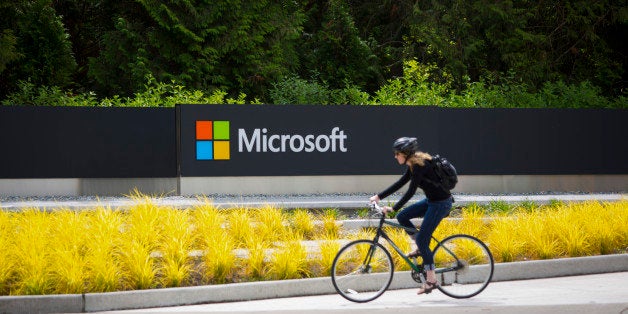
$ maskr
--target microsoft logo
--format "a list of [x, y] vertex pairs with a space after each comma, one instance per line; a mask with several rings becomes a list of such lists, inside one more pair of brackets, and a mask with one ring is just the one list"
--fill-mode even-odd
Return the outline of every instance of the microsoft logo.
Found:
[[196, 160], [230, 160], [230, 121], [218, 121], [196, 120]]

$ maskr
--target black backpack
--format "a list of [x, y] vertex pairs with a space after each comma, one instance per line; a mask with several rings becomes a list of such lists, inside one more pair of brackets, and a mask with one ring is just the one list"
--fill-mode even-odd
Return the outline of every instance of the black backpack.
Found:
[[452, 163], [445, 158], [435, 154], [430, 162], [433, 168], [434, 178], [426, 178], [426, 180], [448, 191], [454, 189], [458, 181], [457, 172], [455, 168]]

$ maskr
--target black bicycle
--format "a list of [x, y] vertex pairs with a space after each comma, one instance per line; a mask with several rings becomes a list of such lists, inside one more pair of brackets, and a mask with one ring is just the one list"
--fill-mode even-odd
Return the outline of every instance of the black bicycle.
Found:
[[[411, 268], [411, 276], [419, 284], [426, 282], [423, 266], [406, 256], [384, 231], [384, 224], [416, 233], [418, 229], [411, 229], [386, 219], [381, 207], [374, 203], [370, 206], [380, 217], [374, 238], [357, 240], [347, 244], [339, 250], [332, 264], [331, 273], [332, 282], [337, 292], [343, 297], [354, 302], [369, 302], [381, 296], [389, 287], [392, 281], [395, 269], [391, 255], [388, 249], [380, 243], [381, 239], [387, 241], [391, 246]], [[435, 270], [439, 284], [438, 289], [444, 294], [454, 298], [470, 298], [482, 292], [488, 285], [492, 278], [494, 270], [494, 262], [491, 252], [483, 242], [473, 236], [462, 234], [455, 234], [440, 241], [432, 236], [435, 245], [434, 251]]]

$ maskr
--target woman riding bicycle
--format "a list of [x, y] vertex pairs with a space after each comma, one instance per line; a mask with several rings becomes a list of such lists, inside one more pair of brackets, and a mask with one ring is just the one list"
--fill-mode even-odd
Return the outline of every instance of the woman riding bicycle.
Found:
[[416, 192], [417, 188], [422, 188], [426, 198], [404, 209], [395, 216], [400, 224], [406, 227], [415, 228], [409, 219], [423, 217], [423, 221], [415, 239], [418, 249], [407, 256], [412, 258], [421, 256], [423, 260], [423, 265], [426, 272], [426, 281], [417, 294], [429, 293], [438, 286], [435, 274], [434, 256], [429, 246], [433, 233], [444, 217], [448, 216], [452, 207], [453, 199], [449, 190], [444, 189], [430, 180], [425, 179], [434, 178], [434, 171], [429, 162], [433, 157], [427, 153], [419, 151], [419, 146], [416, 138], [403, 137], [396, 140], [393, 144], [393, 150], [398, 163], [407, 165], [407, 169], [404, 175], [396, 182], [382, 192], [371, 197], [370, 201], [376, 203], [397, 191], [409, 181], [409, 188], [403, 196], [393, 207], [383, 206], [384, 212], [397, 211], [411, 199]]

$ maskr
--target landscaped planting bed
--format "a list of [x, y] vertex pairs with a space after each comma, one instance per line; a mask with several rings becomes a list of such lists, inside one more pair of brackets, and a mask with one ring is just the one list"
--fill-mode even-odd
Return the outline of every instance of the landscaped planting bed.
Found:
[[[218, 208], [208, 200], [193, 208], [181, 209], [155, 205], [149, 196], [136, 195], [136, 205], [125, 209], [99, 207], [80, 210], [61, 209], [52, 211], [36, 208], [15, 212], [0, 212], [0, 295], [68, 294], [217, 284], [237, 282], [317, 277], [328, 276], [332, 260], [342, 244], [352, 239], [369, 237], [373, 232], [366, 228], [356, 230], [343, 228], [341, 211], [333, 209], [314, 211], [303, 209], [289, 211], [270, 206], [258, 208]], [[473, 235], [487, 243], [497, 262], [504, 262], [625, 253], [628, 247], [628, 200], [615, 202], [553, 203], [544, 206], [526, 202], [516, 205], [493, 203], [487, 206], [471, 205], [457, 209], [438, 228], [435, 236], [439, 239], [458, 232]], [[403, 232], [391, 229], [391, 234], [404, 250], [410, 250], [413, 241]], [[359, 215], [366, 216], [367, 212], [362, 210]]]

